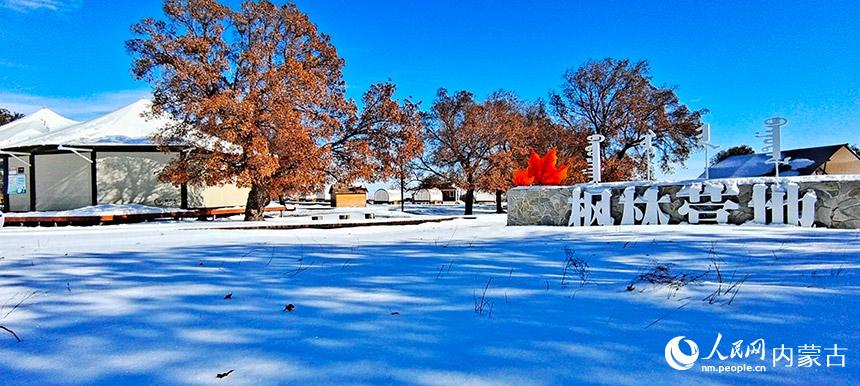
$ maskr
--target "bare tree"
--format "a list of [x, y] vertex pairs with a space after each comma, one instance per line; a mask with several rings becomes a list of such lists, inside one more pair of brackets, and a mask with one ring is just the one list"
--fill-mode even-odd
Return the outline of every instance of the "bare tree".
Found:
[[635, 147], [642, 143], [649, 132], [653, 132], [656, 136], [653, 142], [662, 169], [666, 172], [672, 171], [672, 163], [682, 163], [688, 159], [693, 149], [698, 146], [697, 129], [702, 125], [701, 118], [708, 110], [692, 110], [680, 102], [673, 88], [653, 85], [646, 60], [632, 63], [628, 60], [616, 60], [608, 58], [599, 61], [591, 60], [576, 70], [570, 69], [564, 74], [564, 82], [559, 92], [551, 94], [550, 104], [560, 124], [569, 130], [580, 133], [599, 134], [606, 137], [602, 150], [605, 161], [603, 175], [610, 179], [628, 179], [642, 173], [647, 164], [646, 154]]

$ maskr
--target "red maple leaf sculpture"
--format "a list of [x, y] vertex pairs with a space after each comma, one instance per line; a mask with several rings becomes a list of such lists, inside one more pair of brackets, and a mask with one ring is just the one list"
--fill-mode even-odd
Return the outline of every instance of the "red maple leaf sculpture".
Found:
[[526, 167], [525, 169], [519, 169], [514, 172], [513, 177], [513, 184], [516, 186], [529, 186], [533, 184], [535, 180], [534, 176], [529, 175], [529, 171]]
[[514, 172], [513, 179], [514, 186], [544, 185], [559, 185], [567, 177], [569, 165], [556, 166], [557, 160], [557, 149], [553, 148], [542, 157], [532, 150], [528, 163], [528, 167], [524, 169], [519, 169]]

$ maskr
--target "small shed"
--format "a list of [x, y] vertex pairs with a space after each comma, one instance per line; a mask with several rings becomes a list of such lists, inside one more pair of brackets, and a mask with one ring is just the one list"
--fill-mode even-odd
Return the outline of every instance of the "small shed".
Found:
[[402, 201], [402, 196], [400, 191], [391, 189], [378, 189], [374, 194], [373, 199], [374, 203], [382, 203], [397, 204]]
[[413, 202], [420, 203], [443, 203], [443, 194], [441, 190], [434, 188], [431, 189], [421, 189], [417, 191], [413, 194]]
[[455, 202], [460, 200], [463, 193], [462, 189], [452, 186], [447, 186], [449, 187], [444, 187], [440, 189], [443, 195], [443, 201], [448, 202]]
[[363, 187], [351, 186], [336, 184], [330, 188], [331, 202], [331, 207], [365, 207], [367, 203], [367, 189]]

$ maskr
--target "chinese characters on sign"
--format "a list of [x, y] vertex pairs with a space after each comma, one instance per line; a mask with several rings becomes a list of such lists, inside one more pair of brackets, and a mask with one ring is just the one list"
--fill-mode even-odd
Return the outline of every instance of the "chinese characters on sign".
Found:
[[774, 184], [769, 187], [771, 193], [770, 200], [766, 200], [767, 184], [754, 184], [752, 198], [750, 206], [754, 209], [754, 222], [760, 224], [766, 224], [766, 214], [769, 210], [772, 218], [771, 223], [780, 224], [799, 225], [805, 227], [811, 227], [815, 219], [815, 205], [817, 201], [817, 194], [811, 190], [805, 193], [802, 198], [799, 198], [799, 184], [789, 182], [784, 184]]
[[[643, 195], [636, 197], [634, 187], [626, 187], [621, 197], [621, 201], [623, 204], [623, 213], [621, 225], [634, 225], [636, 221], [640, 221], [640, 225], [659, 224], [668, 224], [669, 216], [660, 209], [659, 204], [666, 204], [670, 202], [669, 195], [663, 195], [658, 197], [658, 188], [653, 186], [647, 189]], [[644, 211], [635, 205], [644, 203]]]
[[[783, 224], [810, 227], [814, 224], [816, 204], [818, 199], [816, 192], [810, 189], [801, 195], [799, 184], [793, 182], [767, 183], [757, 183], [752, 186], [751, 198], [743, 206], [739, 199], [740, 189], [736, 183], [708, 182], [692, 183], [681, 188], [675, 195], [677, 214], [683, 217], [688, 224], [706, 223], [727, 224], [731, 215], [745, 205], [752, 210], [752, 222], [759, 224]], [[664, 209], [673, 203], [669, 194], [660, 194], [659, 186], [650, 186], [638, 195], [634, 186], [625, 187], [618, 199], [620, 210], [620, 225], [636, 225], [669, 224], [670, 215]], [[613, 195], [612, 188], [597, 186], [589, 187], [574, 187], [570, 198], [571, 214], [568, 226], [616, 225], [616, 219], [611, 216]]]
[[728, 221], [729, 211], [737, 210], [739, 206], [737, 202], [731, 200], [732, 197], [736, 197], [739, 193], [737, 185], [726, 185], [719, 183], [694, 183], [680, 190], [675, 196], [687, 199], [678, 210], [679, 214], [687, 216], [688, 223], [693, 224], [697, 224], [703, 219], [703, 215], [709, 218], [712, 215], [717, 224], [726, 224]]
[[568, 225], [571, 226], [590, 226], [596, 222], [599, 225], [614, 225], [614, 220], [610, 214], [611, 189], [603, 189], [598, 191], [594, 191], [577, 187], [573, 189], [572, 196], [570, 200], [572, 210]]

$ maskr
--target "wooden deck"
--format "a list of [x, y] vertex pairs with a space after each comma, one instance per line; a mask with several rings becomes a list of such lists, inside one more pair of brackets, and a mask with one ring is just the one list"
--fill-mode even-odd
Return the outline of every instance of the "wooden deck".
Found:
[[[105, 215], [79, 216], [16, 216], [14, 212], [5, 214], [5, 226], [81, 226], [104, 225], [136, 223], [160, 220], [178, 220], [189, 218], [208, 219], [243, 214], [245, 208], [216, 208], [212, 209], [203, 209], [154, 213]], [[266, 212], [277, 212], [292, 211], [296, 209], [283, 206], [270, 206], [265, 209]]]

